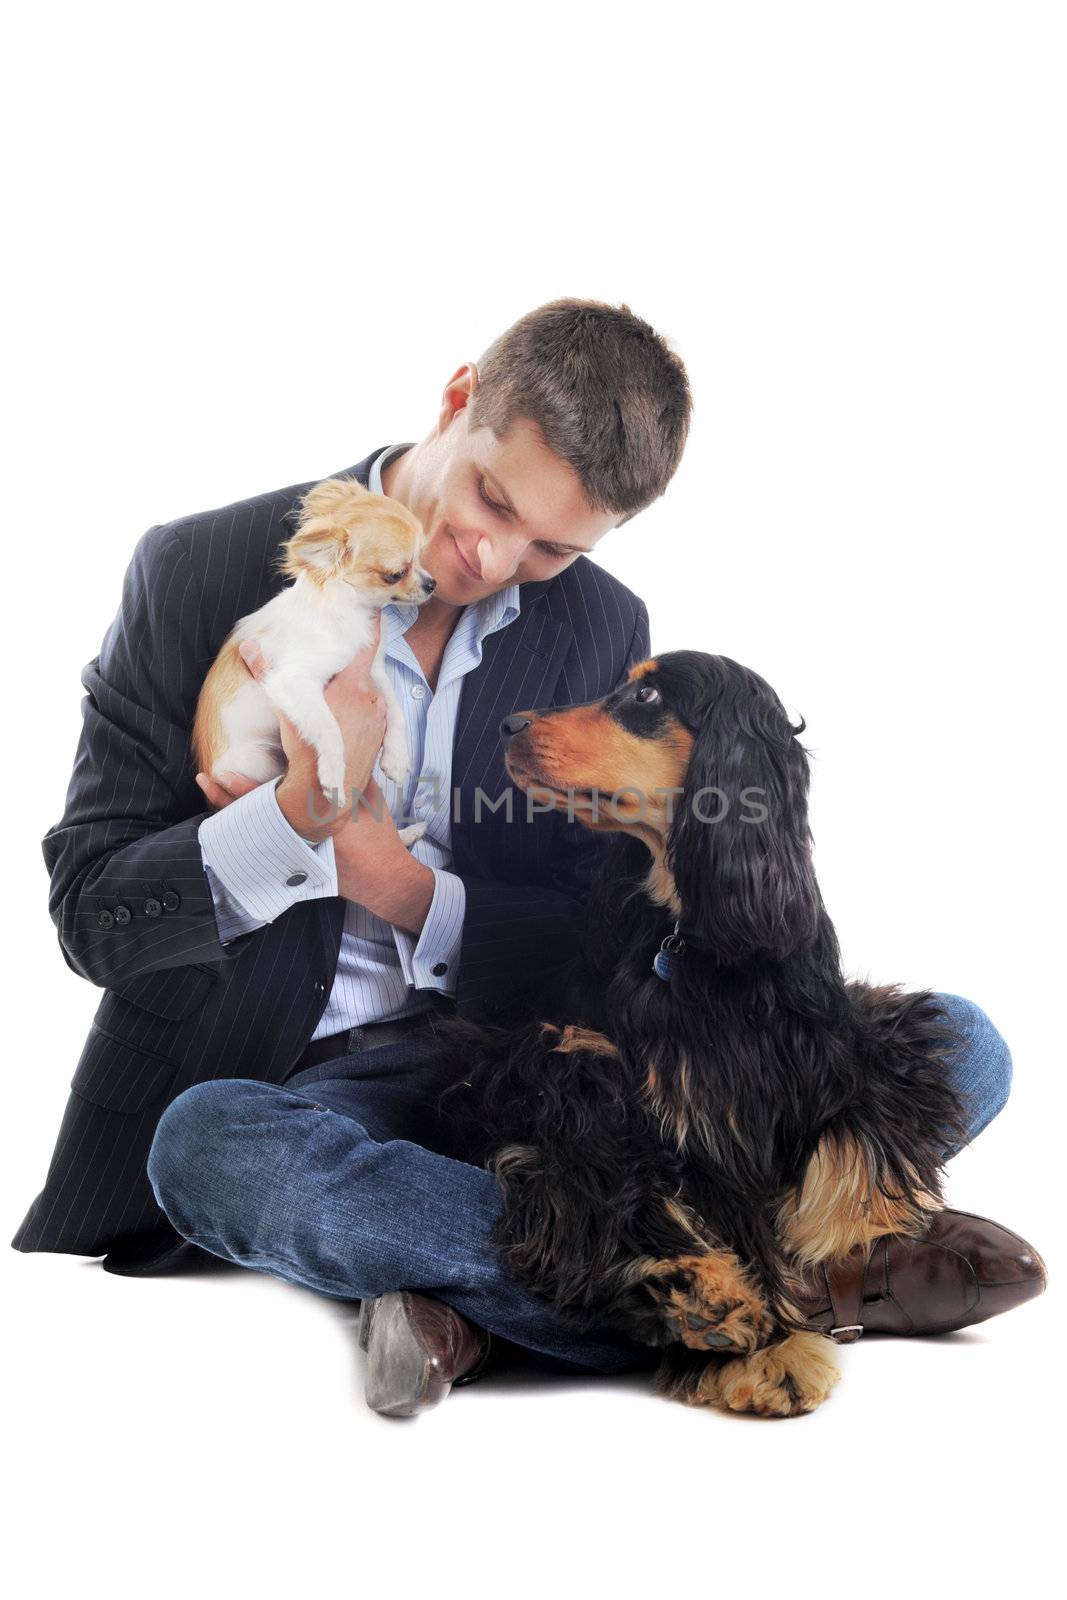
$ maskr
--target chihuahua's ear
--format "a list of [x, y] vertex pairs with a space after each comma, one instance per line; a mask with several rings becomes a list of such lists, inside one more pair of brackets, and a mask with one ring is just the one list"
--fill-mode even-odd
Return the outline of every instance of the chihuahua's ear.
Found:
[[345, 517], [362, 500], [370, 497], [370, 492], [357, 479], [350, 477], [333, 477], [315, 484], [301, 499], [301, 525], [316, 519], [330, 520], [339, 516]]
[[283, 545], [278, 567], [284, 576], [294, 578], [302, 572], [319, 584], [339, 574], [347, 548], [352, 514], [357, 511], [362, 500], [371, 498], [370, 492], [354, 478], [331, 478], [316, 484], [302, 498], [297, 532]]

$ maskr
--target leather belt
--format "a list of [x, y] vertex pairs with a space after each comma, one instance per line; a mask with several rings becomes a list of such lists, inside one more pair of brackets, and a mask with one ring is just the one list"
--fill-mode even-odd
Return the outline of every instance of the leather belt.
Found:
[[311, 1041], [301, 1057], [288, 1075], [290, 1077], [322, 1062], [403, 1041], [433, 1028], [433, 1012], [425, 1011], [399, 1018], [353, 1026], [346, 1030]]

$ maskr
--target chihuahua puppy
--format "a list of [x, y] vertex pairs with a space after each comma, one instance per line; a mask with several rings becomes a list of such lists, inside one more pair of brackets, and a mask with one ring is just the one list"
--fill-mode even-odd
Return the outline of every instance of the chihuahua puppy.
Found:
[[[326, 683], [370, 642], [374, 612], [392, 601], [421, 604], [434, 592], [435, 580], [417, 562], [424, 538], [420, 521], [397, 500], [369, 492], [353, 477], [322, 480], [303, 497], [297, 530], [282, 548], [277, 567], [294, 581], [254, 612], [238, 619], [204, 679], [195, 714], [191, 745], [199, 768], [218, 779], [227, 768], [262, 783], [286, 771], [277, 711], [289, 718], [305, 741], [316, 749], [318, 783], [331, 804], [340, 805], [345, 797], [345, 761], [341, 731], [323, 696]], [[377, 653], [370, 674], [386, 705], [386, 729], [380, 759], [383, 774], [402, 785], [410, 770], [407, 729], [384, 666], [383, 647]], [[267, 668], [257, 681], [238, 652], [244, 640], [256, 640]], [[409, 844], [425, 830], [421, 825], [401, 830], [401, 838]]]

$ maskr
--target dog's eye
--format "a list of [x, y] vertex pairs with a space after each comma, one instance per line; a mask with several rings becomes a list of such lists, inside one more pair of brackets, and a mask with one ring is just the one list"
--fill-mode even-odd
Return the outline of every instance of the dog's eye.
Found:
[[403, 569], [395, 572], [383, 575], [383, 581], [389, 585], [394, 585], [400, 582], [404, 578], [407, 569]]
[[660, 699], [659, 691], [655, 687], [646, 684], [639, 687], [636, 692], [635, 699], [638, 703], [646, 704], [655, 702]]

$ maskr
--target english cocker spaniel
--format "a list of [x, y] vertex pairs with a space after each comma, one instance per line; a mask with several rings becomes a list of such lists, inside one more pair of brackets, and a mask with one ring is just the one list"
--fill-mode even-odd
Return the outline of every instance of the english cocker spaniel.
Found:
[[623, 837], [610, 844], [580, 964], [522, 1020], [447, 1023], [431, 1082], [451, 1153], [492, 1169], [502, 1186], [505, 1207], [494, 1240], [508, 1269], [577, 1328], [606, 1327], [662, 1350], [656, 1387], [689, 1403], [781, 1417], [814, 1410], [839, 1377], [830, 1338], [808, 1329], [794, 1301], [803, 1268], [869, 1248], [881, 1234], [917, 1232], [940, 1204], [945, 1147], [967, 1143], [963, 1111], [945, 1068], [957, 1039], [932, 995], [847, 981], [813, 868], [807, 810], [808, 758], [779, 699], [762, 677], [724, 657], [680, 650], [639, 664], [620, 687], [594, 704], [513, 714], [502, 725], [508, 773], [521, 788]]

